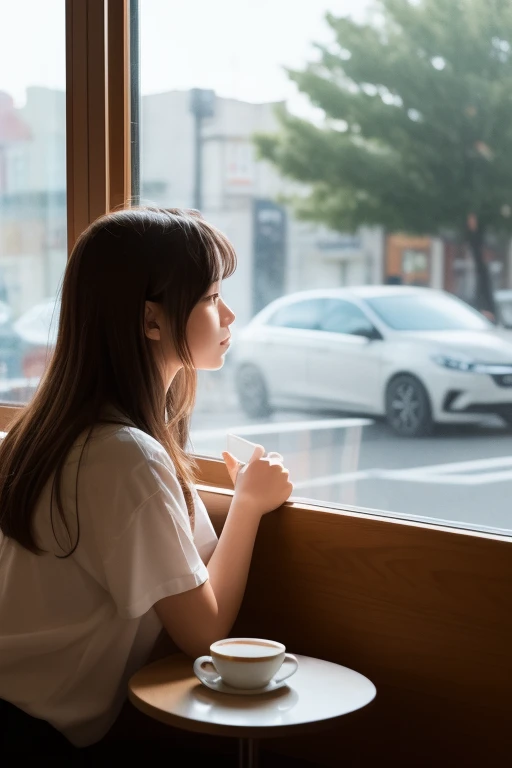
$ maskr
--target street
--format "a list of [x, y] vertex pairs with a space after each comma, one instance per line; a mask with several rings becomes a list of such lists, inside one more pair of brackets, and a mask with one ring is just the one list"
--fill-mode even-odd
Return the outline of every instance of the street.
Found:
[[224, 371], [209, 373], [201, 378], [196, 409], [192, 421], [191, 438], [194, 451], [199, 454], [219, 456], [226, 447], [226, 432], [233, 432], [263, 445], [267, 451], [277, 451], [282, 454], [295, 487], [294, 498], [317, 500], [328, 504], [388, 513], [409, 519], [426, 519], [445, 524], [512, 534], [512, 430], [505, 428], [499, 417], [491, 417], [477, 426], [439, 426], [431, 438], [408, 439], [395, 436], [384, 422], [356, 419], [348, 414], [287, 411], [278, 411], [265, 420], [248, 419], [240, 410], [230, 384], [231, 377], [227, 366]]

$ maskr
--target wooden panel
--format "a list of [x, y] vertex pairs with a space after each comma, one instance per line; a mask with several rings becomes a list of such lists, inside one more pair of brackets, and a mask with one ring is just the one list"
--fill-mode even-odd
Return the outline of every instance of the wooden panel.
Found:
[[6, 405], [0, 404], [0, 431], [6, 431], [13, 419], [20, 411], [21, 406], [16, 406]]
[[68, 252], [70, 252], [79, 234], [96, 218], [107, 211], [107, 162], [106, 55], [106, 11], [105, 0], [66, 0], [66, 89], [67, 111], [67, 183], [68, 227]]
[[130, 128], [129, 27], [128, 0], [66, 0], [67, 134], [68, 243], [68, 250], [71, 250], [79, 234], [100, 215], [129, 201], [130, 195]]
[[[313, 759], [319, 764], [336, 766], [346, 759], [348, 765], [366, 766], [382, 764], [385, 755], [395, 766], [472, 765], [505, 765], [510, 745], [509, 727], [504, 726], [511, 710], [512, 660], [512, 541], [506, 538], [384, 520], [371, 516], [286, 506], [262, 520], [243, 606], [232, 634], [268, 637], [285, 642], [289, 651], [338, 662], [365, 674], [378, 686], [376, 704], [321, 736], [280, 741], [275, 749]], [[201, 489], [219, 531], [228, 500], [222, 505], [219, 493]]]
[[66, 0], [66, 93], [67, 193], [68, 250], [70, 252], [79, 233], [84, 230], [89, 222], [89, 192], [88, 147], [87, 97], [88, 83], [87, 60], [87, 4], [70, 0]]
[[224, 461], [208, 458], [196, 457], [196, 463], [199, 469], [196, 473], [196, 480], [197, 484], [210, 485], [217, 487], [233, 489], [233, 485], [230, 478]]
[[108, 178], [108, 149], [106, 55], [106, 0], [88, 0], [87, 36], [88, 46], [88, 101], [87, 116], [89, 136], [88, 150], [89, 204], [89, 220], [93, 221], [108, 210], [107, 192]]
[[128, 203], [131, 197], [130, 148], [130, 129], [131, 125], [130, 110], [129, 14], [129, 0], [109, 0], [108, 5], [108, 122], [109, 192], [108, 209], [112, 210]]

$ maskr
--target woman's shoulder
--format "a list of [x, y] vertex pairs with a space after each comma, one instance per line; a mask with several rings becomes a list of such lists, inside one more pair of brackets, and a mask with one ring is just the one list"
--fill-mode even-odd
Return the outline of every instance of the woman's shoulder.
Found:
[[89, 441], [88, 450], [89, 457], [111, 467], [116, 464], [120, 464], [125, 471], [131, 467], [133, 468], [141, 463], [151, 465], [155, 463], [162, 464], [174, 473], [174, 466], [165, 448], [154, 438], [135, 426], [110, 424], [100, 426], [94, 430]]
[[[136, 427], [102, 423], [95, 428], [85, 446], [79, 470], [81, 494], [88, 507], [91, 521], [96, 520], [102, 531], [108, 529], [109, 535], [117, 536], [120, 529], [124, 530], [131, 520], [131, 515], [142, 509], [147, 502], [158, 495], [180, 498], [180, 487], [172, 461], [161, 444], [149, 435]], [[74, 488], [80, 456], [78, 451], [73, 458], [74, 467], [69, 467], [68, 479]], [[104, 509], [106, 499], [108, 503], [108, 515]]]

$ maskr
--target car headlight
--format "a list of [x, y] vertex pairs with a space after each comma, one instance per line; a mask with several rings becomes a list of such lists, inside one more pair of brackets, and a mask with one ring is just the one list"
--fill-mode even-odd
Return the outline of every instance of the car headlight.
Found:
[[447, 355], [436, 355], [431, 358], [432, 360], [439, 365], [445, 368], [462, 372], [473, 372], [475, 368], [475, 362], [469, 359], [452, 357]]

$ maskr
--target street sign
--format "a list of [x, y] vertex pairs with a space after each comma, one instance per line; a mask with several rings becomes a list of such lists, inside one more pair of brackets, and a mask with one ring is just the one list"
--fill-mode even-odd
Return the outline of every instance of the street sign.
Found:
[[190, 110], [196, 117], [203, 118], [213, 117], [215, 109], [215, 90], [195, 88], [190, 90]]

